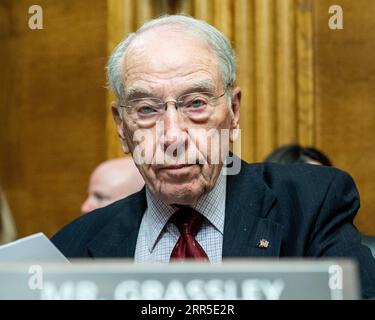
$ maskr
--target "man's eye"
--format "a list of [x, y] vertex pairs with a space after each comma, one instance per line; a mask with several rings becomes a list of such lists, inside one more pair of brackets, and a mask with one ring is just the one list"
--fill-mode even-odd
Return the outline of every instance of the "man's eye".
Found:
[[145, 106], [141, 106], [137, 108], [137, 112], [140, 114], [144, 115], [148, 115], [156, 112], [158, 111], [153, 107], [149, 105], [143, 105]]
[[198, 98], [196, 98], [189, 103], [189, 107], [194, 108], [199, 108], [204, 107], [207, 103], [204, 99]]

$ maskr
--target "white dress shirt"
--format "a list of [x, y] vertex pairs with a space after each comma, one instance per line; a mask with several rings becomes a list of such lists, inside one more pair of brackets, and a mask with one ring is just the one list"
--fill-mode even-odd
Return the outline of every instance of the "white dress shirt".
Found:
[[[179, 209], [175, 206], [169, 205], [154, 197], [146, 187], [147, 208], [142, 219], [136, 245], [135, 258], [135, 263], [152, 262], [169, 263], [171, 253], [180, 236], [179, 230], [173, 223], [169, 222], [170, 217]], [[206, 220], [197, 234], [195, 239], [199, 243], [206, 253], [211, 263], [221, 263], [222, 259], [223, 232], [224, 228], [226, 190], [226, 176], [221, 173], [218, 178], [217, 183], [211, 191], [201, 197], [193, 208], [206, 217]]]

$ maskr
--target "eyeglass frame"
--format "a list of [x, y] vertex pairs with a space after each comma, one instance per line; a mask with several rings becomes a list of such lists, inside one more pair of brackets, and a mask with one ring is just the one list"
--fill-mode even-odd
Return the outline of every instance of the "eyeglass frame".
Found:
[[[160, 117], [162, 117], [167, 109], [169, 103], [173, 103], [176, 110], [180, 109], [179, 103], [183, 103], [182, 102], [181, 98], [187, 96], [203, 94], [208, 94], [212, 95], [212, 92], [205, 91], [199, 92], [201, 91], [196, 91], [198, 92], [193, 92], [181, 95], [175, 99], [165, 101], [159, 98], [153, 97], [149, 97], [132, 99], [127, 102], [127, 105], [123, 105], [119, 103], [118, 102], [118, 107], [126, 109], [130, 109], [130, 108], [134, 107], [128, 104], [131, 102], [136, 101], [149, 100], [160, 101], [160, 102], [156, 104], [163, 106], [164, 107], [159, 110], [164, 110], [162, 111], [164, 112], [160, 113]], [[213, 100], [217, 100], [223, 97], [227, 92], [227, 88], [225, 88], [223, 93], [217, 96], [213, 96], [209, 98], [208, 99], [207, 104]]]

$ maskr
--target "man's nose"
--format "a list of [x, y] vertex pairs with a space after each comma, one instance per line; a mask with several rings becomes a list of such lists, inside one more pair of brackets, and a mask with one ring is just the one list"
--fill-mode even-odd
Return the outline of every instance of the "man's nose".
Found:
[[85, 214], [95, 209], [95, 205], [94, 205], [92, 200], [91, 200], [89, 196], [84, 202], [81, 207], [81, 210], [82, 214]]
[[164, 150], [170, 146], [173, 145], [177, 147], [181, 146], [181, 145], [186, 143], [187, 138], [187, 134], [184, 129], [184, 124], [178, 111], [173, 103], [168, 103], [168, 105], [163, 118], [164, 122], [164, 126], [163, 139]]

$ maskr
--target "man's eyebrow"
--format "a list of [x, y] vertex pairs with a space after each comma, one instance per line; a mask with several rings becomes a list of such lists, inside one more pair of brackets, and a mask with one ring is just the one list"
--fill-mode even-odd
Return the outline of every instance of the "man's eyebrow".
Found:
[[152, 96], [151, 92], [145, 89], [133, 87], [129, 87], [125, 89], [124, 100], [128, 101], [130, 100], [144, 98]]
[[[208, 92], [213, 93], [216, 91], [216, 87], [214, 83], [210, 80], [205, 80], [199, 82], [193, 83], [187, 88], [181, 91], [179, 95], [183, 95], [196, 92]], [[152, 97], [156, 96], [146, 89], [134, 87], [129, 87], [125, 89], [124, 98], [124, 100], [127, 101], [135, 99], [138, 99]]]
[[206, 80], [198, 82], [197, 82], [190, 85], [189, 88], [186, 89], [181, 92], [181, 95], [197, 92], [208, 92], [213, 93], [216, 91], [216, 87], [214, 83], [210, 80]]

